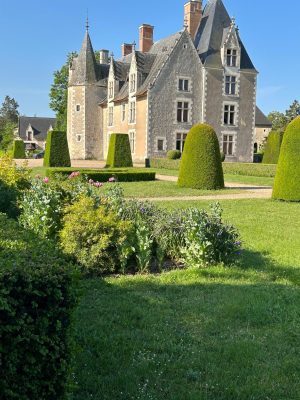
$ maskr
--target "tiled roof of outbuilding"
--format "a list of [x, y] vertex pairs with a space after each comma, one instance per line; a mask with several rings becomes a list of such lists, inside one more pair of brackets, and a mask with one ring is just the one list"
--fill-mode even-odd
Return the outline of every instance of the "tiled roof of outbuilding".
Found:
[[38, 117], [33, 117], [21, 116], [19, 117], [18, 128], [18, 133], [21, 138], [25, 140], [26, 140], [26, 132], [29, 125], [31, 125], [31, 126], [33, 130], [33, 134], [36, 139], [41, 141], [46, 140], [47, 134], [50, 127], [55, 128], [56, 122], [56, 118]]
[[260, 109], [260, 108], [256, 106], [255, 121], [255, 126], [258, 127], [267, 127], [271, 128], [272, 127], [272, 123]]

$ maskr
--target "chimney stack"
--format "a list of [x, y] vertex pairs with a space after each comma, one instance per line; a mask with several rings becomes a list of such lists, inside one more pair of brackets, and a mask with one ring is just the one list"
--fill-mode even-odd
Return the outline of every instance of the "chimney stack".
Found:
[[202, 0], [191, 0], [185, 4], [184, 7], [184, 25], [185, 25], [193, 40], [194, 40], [202, 17]]
[[105, 50], [103, 49], [99, 51], [100, 55], [99, 58], [100, 64], [109, 64], [109, 50]]
[[153, 44], [153, 35], [154, 27], [150, 25], [146, 24], [143, 24], [139, 29], [139, 48], [141, 52], [148, 52], [151, 48]]
[[123, 43], [121, 48], [122, 56], [123, 57], [128, 55], [132, 53], [133, 51], [133, 46], [134, 46], [133, 44]]

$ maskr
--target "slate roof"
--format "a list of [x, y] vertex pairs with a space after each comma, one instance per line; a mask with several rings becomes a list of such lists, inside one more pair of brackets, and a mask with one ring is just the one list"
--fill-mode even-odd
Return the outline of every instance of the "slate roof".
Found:
[[272, 123], [271, 122], [260, 109], [260, 108], [256, 106], [255, 121], [255, 126], [258, 127], [266, 127], [270, 128], [272, 127]]
[[[223, 0], [210, 0], [206, 5], [204, 9], [202, 19], [195, 38], [195, 44], [202, 62], [206, 66], [222, 67], [222, 63], [220, 50], [224, 42], [224, 38], [227, 36], [232, 20], [229, 16], [227, 11], [222, 1]], [[241, 69], [256, 70], [239, 36], [238, 37], [241, 48]]]
[[39, 141], [43, 141], [46, 140], [47, 134], [49, 127], [55, 128], [56, 122], [56, 118], [36, 117], [19, 116], [18, 127], [18, 131], [19, 137], [20, 137], [24, 140], [26, 140], [26, 131], [29, 125], [30, 124], [33, 129], [33, 137]]

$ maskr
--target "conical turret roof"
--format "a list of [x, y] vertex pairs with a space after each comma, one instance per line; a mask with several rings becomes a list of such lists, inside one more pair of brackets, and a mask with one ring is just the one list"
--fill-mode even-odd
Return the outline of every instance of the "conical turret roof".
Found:
[[88, 30], [87, 29], [82, 45], [81, 50], [78, 57], [76, 61], [76, 65], [75, 74], [74, 78], [77, 83], [94, 83], [97, 81], [96, 66], [96, 61], [94, 52]]

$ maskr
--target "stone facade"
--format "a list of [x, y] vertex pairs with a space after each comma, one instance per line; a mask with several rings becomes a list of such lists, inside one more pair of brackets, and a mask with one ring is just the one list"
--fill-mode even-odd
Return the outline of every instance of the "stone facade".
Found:
[[229, 16], [221, 0], [210, 0], [204, 9], [200, 0], [192, 0], [185, 4], [185, 28], [181, 31], [157, 42], [153, 43], [153, 26], [145, 24], [140, 27], [140, 51], [136, 50], [135, 45], [123, 44], [121, 60], [101, 56], [101, 63], [96, 61], [88, 32], [86, 34], [80, 54], [73, 62], [70, 69], [68, 108], [68, 140], [72, 159], [106, 159], [110, 134], [114, 132], [128, 133], [134, 162], [143, 162], [145, 158], [165, 156], [166, 152], [176, 148], [182, 151], [187, 133], [193, 124], [203, 122], [211, 124], [217, 132], [221, 149], [225, 153], [227, 161], [249, 162], [253, 159], [256, 95], [256, 79], [257, 73], [245, 49], [234, 21]]

